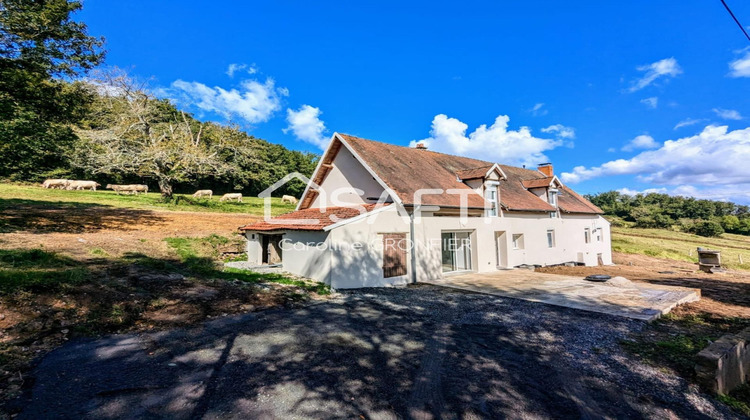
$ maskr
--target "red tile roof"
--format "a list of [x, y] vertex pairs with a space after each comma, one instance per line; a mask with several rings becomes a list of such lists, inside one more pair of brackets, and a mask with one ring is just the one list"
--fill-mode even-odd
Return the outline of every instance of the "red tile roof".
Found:
[[538, 171], [504, 165], [500, 165], [508, 180], [500, 183], [500, 194], [499, 196], [501, 205], [505, 210], [514, 211], [549, 212], [555, 211], [555, 208], [523, 186], [523, 180], [545, 179], [547, 177]]
[[558, 205], [563, 213], [590, 213], [601, 214], [605, 213], [601, 209], [572, 190], [567, 187], [562, 186], [558, 195]]
[[[248, 231], [265, 231], [288, 230], [315, 231], [319, 231], [342, 220], [353, 218], [362, 214], [359, 207], [329, 207], [324, 210], [317, 208], [310, 208], [291, 212], [274, 217], [269, 221], [261, 221], [238, 228], [241, 230]], [[366, 212], [370, 212], [384, 205], [372, 204], [366, 204], [361, 206]]]
[[[364, 162], [396, 195], [405, 206], [414, 205], [414, 193], [422, 189], [440, 189], [444, 191], [452, 189], [467, 192], [469, 208], [487, 208], [488, 204], [483, 197], [458, 179], [474, 179], [485, 175], [494, 164], [486, 161], [379, 142], [339, 133], [334, 139], [329, 151], [322, 159], [321, 169], [315, 175], [314, 182], [321, 185], [335, 156], [341, 149], [340, 137]], [[498, 165], [508, 178], [500, 182], [500, 201], [503, 208], [508, 211], [525, 211], [546, 212], [555, 211], [554, 207], [528, 190], [523, 184], [531, 186], [537, 185], [548, 186], [552, 179], [539, 171], [504, 165]], [[557, 204], [563, 212], [574, 213], [601, 213], [601, 210], [571, 190], [564, 188], [567, 194], [561, 194]], [[446, 207], [461, 207], [461, 197], [456, 194], [443, 193], [422, 196], [422, 204]], [[301, 209], [305, 208], [313, 202], [315, 192], [310, 189], [302, 200]]]
[[457, 177], [462, 180], [476, 179], [480, 178], [484, 178], [487, 173], [489, 172], [493, 165], [484, 166], [477, 168], [462, 170], [456, 172]]
[[522, 183], [523, 186], [528, 189], [535, 188], [542, 188], [550, 186], [551, 183], [554, 177], [547, 177], [543, 178], [526, 180], [523, 180]]
[[[457, 179], [456, 172], [464, 170], [492, 166], [492, 163], [469, 158], [448, 155], [431, 151], [405, 147], [368, 140], [340, 133], [341, 138], [350, 146], [400, 199], [404, 205], [414, 205], [415, 192], [422, 189], [462, 190], [467, 194], [468, 208], [484, 208], [488, 206], [483, 197], [475, 192], [472, 188]], [[444, 193], [421, 196], [421, 204], [448, 207], [461, 207], [461, 195]]]

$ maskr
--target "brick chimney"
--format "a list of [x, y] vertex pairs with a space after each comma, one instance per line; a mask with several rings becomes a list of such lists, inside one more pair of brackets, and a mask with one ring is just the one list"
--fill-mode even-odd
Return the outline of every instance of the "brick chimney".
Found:
[[543, 163], [538, 165], [538, 170], [544, 174], [548, 177], [550, 177], [554, 176], [554, 174], [553, 167], [551, 163]]
[[421, 142], [416, 144], [415, 148], [421, 150], [427, 150], [428, 148], [426, 144]]

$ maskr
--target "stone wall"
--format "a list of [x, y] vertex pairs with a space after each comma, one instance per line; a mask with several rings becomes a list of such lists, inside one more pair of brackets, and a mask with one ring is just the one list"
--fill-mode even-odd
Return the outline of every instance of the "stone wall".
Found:
[[747, 382], [750, 371], [750, 327], [738, 333], [725, 335], [701, 351], [697, 357], [696, 372], [698, 381], [704, 388], [717, 394], [726, 394], [741, 385]]

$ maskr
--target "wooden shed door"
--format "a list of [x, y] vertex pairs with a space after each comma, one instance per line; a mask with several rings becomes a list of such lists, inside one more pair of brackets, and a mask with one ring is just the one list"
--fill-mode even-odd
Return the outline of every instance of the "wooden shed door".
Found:
[[282, 235], [267, 235], [262, 235], [263, 257], [263, 263], [268, 264], [277, 264], [282, 262], [282, 252], [280, 242], [282, 239]]
[[407, 275], [407, 242], [405, 233], [387, 233], [383, 235], [383, 273], [385, 278]]

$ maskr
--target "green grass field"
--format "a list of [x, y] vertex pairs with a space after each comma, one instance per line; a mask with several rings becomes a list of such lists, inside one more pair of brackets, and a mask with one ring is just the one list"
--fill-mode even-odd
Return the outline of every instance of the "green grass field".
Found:
[[[6, 183], [0, 183], [0, 208], [15, 205], [21, 205], [25, 203], [43, 206], [42, 202], [47, 202], [50, 207], [63, 202], [68, 206], [80, 204], [82, 208], [94, 205], [153, 210], [244, 213], [255, 215], [262, 215], [264, 210], [264, 200], [257, 197], [243, 196], [243, 203], [230, 202], [220, 203], [219, 199], [222, 194], [216, 193], [212, 200], [204, 199], [194, 199], [191, 195], [175, 194], [173, 200], [166, 203], [158, 192], [138, 195], [118, 195], [113, 191], [100, 189], [96, 191], [73, 191], [53, 189], [45, 189], [37, 185]], [[294, 210], [295, 206], [281, 203], [280, 198], [272, 198], [272, 214], [276, 215]]]
[[707, 238], [692, 234], [662, 229], [648, 229], [612, 227], [612, 251], [635, 254], [641, 254], [655, 257], [685, 261], [697, 262], [696, 247], [702, 247], [721, 251], [722, 264], [728, 268], [735, 269], [750, 270], [750, 236], [730, 234], [726, 233], [717, 238]]

